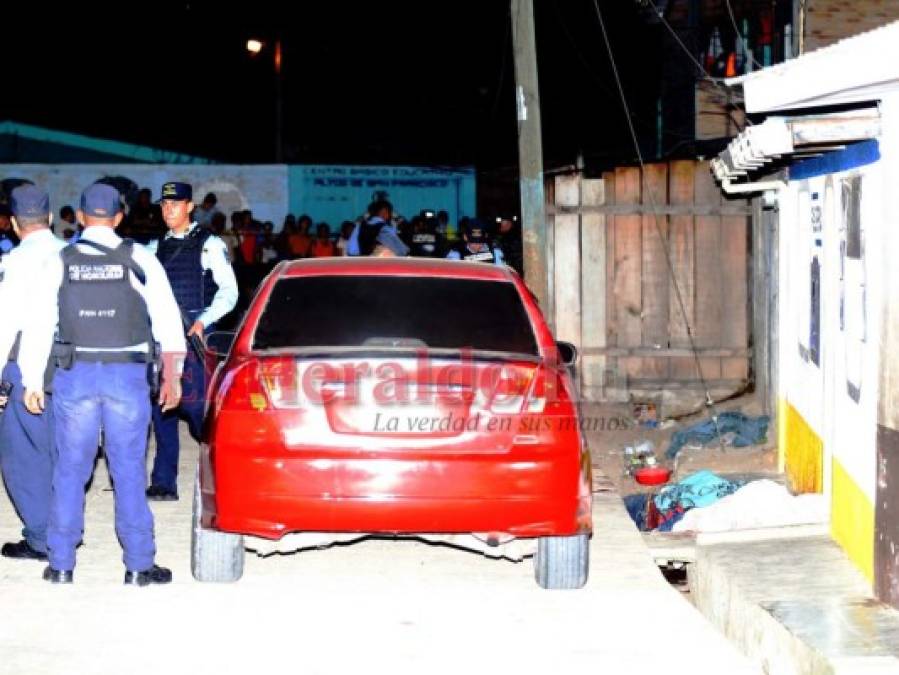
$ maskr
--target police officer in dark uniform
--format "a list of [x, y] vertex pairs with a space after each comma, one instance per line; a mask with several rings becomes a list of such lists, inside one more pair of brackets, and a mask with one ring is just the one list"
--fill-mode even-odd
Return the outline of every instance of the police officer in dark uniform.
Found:
[[200, 440], [204, 415], [207, 374], [203, 344], [203, 337], [213, 329], [215, 322], [235, 308], [239, 294], [236, 280], [225, 242], [209, 230], [190, 220], [193, 209], [191, 184], [169, 181], [162, 186], [161, 197], [162, 213], [169, 232], [147, 248], [155, 252], [167, 275], [180, 309], [185, 332], [190, 343], [184, 366], [183, 395], [179, 409], [164, 413], [158, 406], [153, 409], [153, 422], [156, 444], [156, 454], [147, 495], [151, 500], [170, 501], [178, 499], [177, 480], [180, 449], [178, 422], [181, 417], [186, 419], [191, 436], [196, 440]]
[[47, 538], [49, 562], [43, 578], [52, 583], [72, 583], [76, 548], [82, 539], [84, 526], [85, 487], [92, 475], [100, 433], [114, 486], [116, 532], [124, 551], [125, 584], [145, 585], [171, 582], [171, 571], [155, 564], [154, 520], [145, 496], [147, 435], [151, 404], [151, 374], [156, 342], [161, 346], [162, 378], [160, 401], [165, 409], [176, 406], [180, 398], [180, 368], [185, 348], [177, 306], [162, 266], [145, 248], [118, 237], [114, 230], [122, 219], [119, 192], [111, 185], [95, 184], [83, 191], [78, 217], [86, 226], [79, 242], [67, 247], [38, 273], [41, 283], [36, 290], [34, 315], [23, 333], [20, 361], [27, 410], [37, 415], [46, 407], [42, 379], [58, 322], [58, 366], [53, 382], [53, 401], [58, 455], [54, 470]]
[[463, 240], [446, 254], [446, 259], [463, 260], [473, 262], [483, 262], [501, 265], [505, 264], [503, 252], [501, 248], [493, 244], [488, 231], [480, 221], [473, 219], [463, 219], [462, 226]]
[[410, 246], [410, 255], [417, 257], [429, 257], [434, 258], [445, 256], [445, 246], [442, 237], [438, 231], [439, 222], [432, 211], [422, 211], [420, 215], [412, 220], [412, 232]]
[[493, 240], [494, 245], [502, 249], [506, 264], [514, 269], [523, 276], [522, 242], [520, 224], [517, 216], [501, 216], [496, 219], [496, 231]]

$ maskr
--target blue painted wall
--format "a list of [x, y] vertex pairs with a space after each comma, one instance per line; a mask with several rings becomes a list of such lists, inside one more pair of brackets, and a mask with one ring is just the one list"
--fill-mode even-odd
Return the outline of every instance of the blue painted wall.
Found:
[[296, 215], [307, 213], [317, 222], [324, 221], [336, 227], [344, 220], [353, 220], [364, 212], [376, 192], [384, 190], [398, 213], [410, 218], [424, 209], [445, 210], [449, 213], [451, 223], [457, 223], [460, 217], [476, 215], [476, 179], [474, 169], [435, 169], [406, 166], [298, 165], [290, 165], [288, 169], [290, 203], [289, 210]]

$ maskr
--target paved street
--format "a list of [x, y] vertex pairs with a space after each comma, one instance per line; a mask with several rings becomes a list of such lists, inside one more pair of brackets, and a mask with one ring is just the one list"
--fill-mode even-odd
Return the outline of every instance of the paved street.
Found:
[[[102, 463], [88, 496], [87, 528], [73, 587], [54, 587], [40, 580], [41, 563], [0, 560], [4, 620], [0, 635], [0, 673], [202, 673], [260, 672], [263, 667], [303, 673], [347, 672], [364, 668], [372, 672], [462, 672], [757, 673], [713, 627], [659, 575], [615, 495], [599, 494], [595, 506], [597, 529], [591, 548], [591, 576], [585, 590], [549, 593], [535, 586], [531, 561], [517, 564], [423, 543], [376, 541], [298, 554], [248, 558], [244, 579], [235, 585], [205, 585], [194, 582], [189, 572], [190, 492], [196, 448], [186, 442], [179, 502], [154, 504], [160, 563], [173, 567], [175, 582], [170, 586], [141, 589], [121, 586], [123, 568], [112, 525], [113, 500]], [[0, 540], [17, 540], [17, 525], [6, 497], [0, 500]]]

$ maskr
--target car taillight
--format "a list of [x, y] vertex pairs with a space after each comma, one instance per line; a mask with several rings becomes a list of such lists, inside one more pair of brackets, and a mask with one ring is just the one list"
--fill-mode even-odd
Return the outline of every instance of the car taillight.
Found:
[[497, 414], [516, 414], [522, 412], [523, 406], [530, 412], [531, 398], [528, 396], [535, 371], [534, 367], [503, 366], [496, 379], [490, 399], [489, 410]]
[[224, 395], [221, 410], [253, 410], [261, 412], [271, 408], [295, 408], [299, 406], [299, 388], [295, 361], [289, 357], [279, 357], [250, 361], [238, 367], [223, 383]]

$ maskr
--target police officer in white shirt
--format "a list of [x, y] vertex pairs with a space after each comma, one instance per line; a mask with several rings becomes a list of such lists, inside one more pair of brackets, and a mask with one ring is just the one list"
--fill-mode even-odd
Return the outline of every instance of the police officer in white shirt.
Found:
[[153, 423], [156, 442], [156, 454], [147, 495], [151, 500], [169, 501], [178, 499], [177, 479], [180, 444], [178, 433], [178, 417], [185, 417], [193, 439], [200, 440], [205, 410], [205, 391], [209, 374], [202, 344], [203, 336], [213, 329], [214, 323], [233, 309], [238, 299], [238, 287], [225, 243], [222, 239], [189, 219], [193, 209], [191, 184], [182, 182], [169, 182], [162, 185], [161, 198], [162, 213], [169, 230], [163, 238], [149, 246], [165, 270], [181, 312], [188, 339], [192, 341], [184, 364], [183, 393], [180, 408], [165, 413], [157, 407], [153, 410]]
[[20, 369], [17, 362], [22, 332], [33, 308], [33, 281], [49, 258], [59, 254], [66, 244], [52, 234], [50, 227], [52, 217], [47, 193], [33, 185], [24, 184], [11, 191], [12, 226], [21, 242], [4, 260], [4, 274], [0, 289], [0, 365], [6, 396], [4, 413], [0, 418], [0, 465], [7, 491], [23, 523], [22, 541], [5, 543], [0, 551], [4, 557], [18, 559], [47, 560], [47, 523], [49, 512], [53, 467], [56, 453], [52, 409], [34, 416], [26, 410]]
[[147, 502], [145, 464], [148, 426], [151, 412], [151, 385], [148, 376], [156, 342], [162, 351], [162, 382], [159, 399], [164, 409], [176, 408], [180, 399], [180, 368], [186, 348], [179, 313], [171, 288], [159, 261], [142, 247], [117, 237], [114, 230], [121, 220], [119, 192], [110, 185], [94, 184], [83, 192], [78, 216], [86, 227], [78, 243], [67, 247], [36, 276], [40, 281], [31, 305], [33, 318], [24, 329], [19, 360], [28, 411], [39, 415], [46, 407], [43, 378], [58, 322], [58, 366], [53, 381], [52, 411], [55, 419], [58, 455], [53, 474], [51, 503], [47, 535], [49, 563], [43, 578], [52, 583], [72, 583], [76, 547], [83, 537], [85, 488], [92, 474], [99, 435], [103, 430], [105, 453], [114, 485], [116, 531], [124, 551], [125, 584], [145, 585], [171, 582], [171, 571], [155, 564], [154, 520]]

